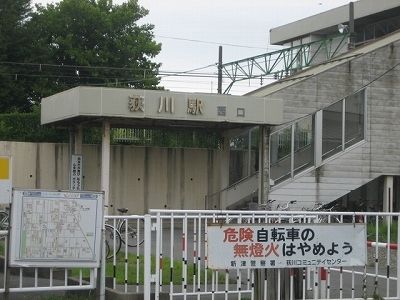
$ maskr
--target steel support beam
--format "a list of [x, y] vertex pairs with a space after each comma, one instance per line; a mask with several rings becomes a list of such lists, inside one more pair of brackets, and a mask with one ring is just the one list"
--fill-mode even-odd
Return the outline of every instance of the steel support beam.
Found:
[[317, 59], [321, 60], [322, 57], [327, 60], [332, 59], [337, 56], [345, 45], [348, 37], [348, 33], [340, 35], [284, 49], [263, 54], [224, 64], [218, 66], [225, 76], [231, 80], [224, 92], [224, 95], [228, 93], [235, 82], [245, 80], [263, 77], [270, 75], [277, 79], [290, 75], [294, 71], [303, 69], [315, 63]]

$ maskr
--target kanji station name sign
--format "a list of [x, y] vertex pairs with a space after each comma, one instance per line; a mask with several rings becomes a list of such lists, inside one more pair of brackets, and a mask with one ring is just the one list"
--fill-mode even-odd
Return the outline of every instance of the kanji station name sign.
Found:
[[185, 121], [184, 126], [188, 125], [187, 121], [194, 122], [220, 123], [229, 127], [227, 123], [244, 124], [269, 124], [274, 125], [283, 123], [283, 107], [281, 99], [269, 99], [262, 97], [221, 95], [202, 93], [186, 93], [156, 90], [147, 90], [95, 87], [77, 87], [43, 99], [41, 106], [41, 123], [45, 124], [69, 120], [76, 122], [72, 119], [82, 116], [86, 118], [123, 118], [139, 120], [143, 119], [144, 124], [148, 122], [153, 126], [158, 125], [149, 120], [162, 120]]
[[262, 268], [292, 268], [303, 267], [364, 266], [366, 262], [366, 229], [365, 224], [259, 224], [253, 225], [229, 224], [225, 225], [208, 225], [208, 266], [213, 269]]

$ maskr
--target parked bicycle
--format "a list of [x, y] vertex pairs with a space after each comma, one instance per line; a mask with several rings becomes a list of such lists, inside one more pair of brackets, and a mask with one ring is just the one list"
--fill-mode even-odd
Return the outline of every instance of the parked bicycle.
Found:
[[[110, 222], [105, 224], [105, 232], [106, 254], [106, 259], [111, 259], [115, 255], [117, 255], [122, 247], [122, 244], [127, 244], [128, 247], [137, 247], [144, 243], [143, 233], [140, 237], [138, 234], [140, 228], [145, 228], [142, 219], [136, 219], [131, 221], [127, 218], [123, 218], [121, 219], [117, 219], [114, 227], [114, 222]], [[121, 215], [126, 215], [129, 209], [123, 208], [119, 208], [118, 211]], [[132, 223], [136, 221], [136, 224]]]
[[259, 204], [259, 209], [262, 210], [271, 211], [272, 209], [272, 203], [276, 201], [277, 200], [275, 200], [270, 199], [266, 201], [266, 203]]
[[0, 210], [0, 230], [8, 230], [9, 226], [9, 207], [3, 208], [5, 209]]
[[288, 211], [290, 210], [290, 206], [298, 202], [296, 201], [298, 200], [291, 200], [286, 203], [281, 205], [282, 204], [278, 204], [277, 206], [277, 210], [282, 211]]
[[122, 244], [121, 240], [121, 236], [118, 230], [113, 226], [109, 224], [105, 224], [105, 253], [106, 259], [110, 259], [114, 257], [113, 256], [118, 254], [121, 248], [121, 244]]
[[331, 214], [329, 213], [335, 211], [337, 207], [337, 204], [331, 205], [333, 204], [327, 204], [317, 203], [310, 209], [303, 208], [303, 210], [308, 211], [322, 212], [326, 212], [328, 214], [318, 215], [317, 214], [317, 218], [313, 221], [316, 223], [342, 223], [340, 216]]

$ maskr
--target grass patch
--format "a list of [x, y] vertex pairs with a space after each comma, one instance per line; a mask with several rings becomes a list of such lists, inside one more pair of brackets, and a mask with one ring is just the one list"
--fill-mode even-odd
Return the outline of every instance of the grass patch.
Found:
[[[136, 254], [128, 253], [128, 284], [133, 285], [138, 283], [142, 285], [144, 282], [144, 256], [140, 255], [137, 260]], [[168, 258], [163, 258], [162, 263], [162, 267], [163, 271], [162, 276], [162, 284], [164, 285], [169, 284], [172, 276], [172, 281], [174, 285], [182, 284], [182, 276], [183, 264], [182, 260], [174, 260], [172, 272], [171, 271], [171, 260]], [[125, 254], [121, 251], [117, 256], [116, 260], [115, 273], [117, 284], [124, 284], [125, 280]], [[197, 282], [199, 269], [190, 261], [187, 265], [187, 284], [193, 284], [193, 279], [195, 273]], [[73, 268], [70, 273], [72, 277], [79, 278], [80, 274], [80, 270], [82, 270], [82, 277], [87, 279], [90, 275], [90, 269], [81, 269]], [[205, 283], [205, 273], [207, 272], [207, 282], [211, 284], [212, 274], [212, 270], [208, 269], [207, 271], [201, 267], [200, 272], [201, 283]], [[106, 266], [106, 277], [113, 277], [114, 271], [113, 260], [108, 260]], [[223, 271], [218, 273], [218, 283], [225, 283], [225, 274]], [[155, 273], [156, 261], [154, 255], [151, 258], [151, 270], [153, 274]], [[0, 255], [4, 255], [4, 239], [0, 241]], [[139, 264], [139, 271], [137, 274], [137, 267]]]
[[[379, 220], [378, 225], [378, 242], [388, 242], [388, 223], [385, 218], [381, 220]], [[376, 239], [376, 223], [374, 222], [372, 223], [368, 223], [367, 226], [367, 232], [368, 240], [375, 241]], [[397, 239], [398, 225], [397, 221], [392, 221], [392, 223], [390, 226], [390, 242], [397, 242]]]
[[[174, 260], [172, 271], [170, 265], [172, 261], [168, 258], [163, 258], [162, 263], [162, 284], [165, 285], [170, 284], [171, 276], [173, 284], [176, 285], [182, 284], [182, 273], [184, 265], [181, 260]], [[137, 259], [136, 255], [129, 253], [128, 256], [128, 284], [133, 285], [138, 283], [140, 284], [144, 284], [144, 256], [140, 255]], [[124, 284], [125, 280], [125, 253], [119, 252], [116, 259], [115, 274], [117, 284]], [[192, 262], [187, 264], [187, 284], [193, 284], [193, 278], [195, 274], [197, 283], [199, 269]], [[205, 276], [207, 272], [207, 282], [211, 284], [212, 274], [212, 270], [208, 269], [207, 271], [203, 268], [200, 268], [200, 274], [201, 282], [205, 283]], [[113, 277], [114, 273], [114, 268], [112, 259], [107, 261], [106, 268], [106, 277]], [[151, 270], [153, 274], [155, 273], [156, 261], [154, 255], [151, 258]], [[218, 280], [221, 284], [225, 282], [225, 276], [224, 272], [219, 272], [219, 276]], [[79, 269], [73, 269], [71, 275], [74, 277], [79, 277]], [[83, 277], [89, 277], [89, 269], [83, 269], [82, 273]], [[139, 272], [137, 272], [137, 266], [139, 266]]]

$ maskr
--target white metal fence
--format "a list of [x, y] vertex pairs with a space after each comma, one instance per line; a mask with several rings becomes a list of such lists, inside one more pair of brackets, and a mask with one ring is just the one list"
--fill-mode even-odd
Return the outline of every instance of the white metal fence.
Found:
[[3, 265], [0, 269], [0, 293], [42, 292], [45, 291], [63, 291], [92, 290], [96, 288], [95, 277], [96, 279], [96, 269], [75, 269], [45, 268], [31, 268], [23, 267], [15, 268], [8, 266], [8, 243], [9, 239], [7, 230], [2, 230], [0, 233], [0, 251], [1, 261]]
[[[100, 290], [107, 288], [107, 294], [115, 292], [137, 295], [145, 300], [165, 298], [172, 299], [304, 299], [381, 299], [400, 299], [400, 266], [398, 242], [400, 233], [397, 213], [352, 213], [346, 212], [278, 211], [152, 210], [146, 216], [105, 216], [104, 270], [97, 281], [101, 283]], [[366, 223], [368, 235], [367, 263], [364, 267], [318, 268], [302, 268], [263, 270], [245, 269], [213, 270], [208, 267], [208, 242], [207, 229], [210, 224], [277, 224], [288, 223]], [[1, 281], [0, 292], [5, 293], [36, 291], [81, 290], [96, 288], [96, 270], [77, 270], [26, 268], [10, 269], [5, 258]], [[7, 257], [7, 232], [2, 232], [4, 239], [4, 256]]]
[[[107, 274], [112, 276], [110, 288], [125, 293], [141, 293], [144, 299], [167, 297], [171, 299], [380, 299], [400, 299], [399, 263], [399, 250], [397, 246], [399, 230], [398, 213], [365, 213], [300, 211], [296, 212], [286, 211], [252, 211], [150, 210], [150, 214], [145, 216], [106, 216], [106, 222], [116, 229], [108, 242], [113, 250], [118, 248], [118, 223], [125, 221], [124, 225], [127, 229], [121, 236], [125, 240], [129, 239], [130, 230], [135, 229], [137, 246], [131, 247], [124, 241], [118, 255], [111, 255], [107, 263]], [[243, 223], [254, 224], [273, 223], [278, 225], [282, 223], [318, 223], [366, 223], [368, 235], [367, 264], [363, 267], [319, 268], [301, 268], [269, 270], [210, 270], [208, 263], [207, 242], [208, 244], [207, 227], [211, 224], [228, 224]]]

